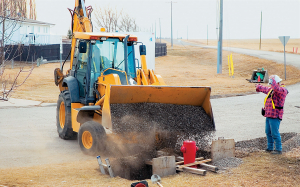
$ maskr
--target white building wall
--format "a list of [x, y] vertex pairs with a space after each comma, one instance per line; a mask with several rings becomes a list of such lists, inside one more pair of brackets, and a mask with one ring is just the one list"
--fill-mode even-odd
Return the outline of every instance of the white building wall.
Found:
[[[23, 44], [27, 45], [32, 44], [40, 45], [55, 44], [60, 44], [61, 42], [61, 36], [59, 35], [50, 35], [50, 25], [41, 25], [32, 23], [24, 22], [18, 22], [7, 20], [6, 21], [6, 28], [11, 28], [6, 31], [7, 34], [11, 33], [11, 32], [13, 28], [13, 33], [10, 37], [10, 38], [6, 40], [5, 44], [7, 45], [14, 44]], [[2, 24], [0, 24], [0, 30], [2, 33]], [[13, 23], [15, 26], [11, 27]]]

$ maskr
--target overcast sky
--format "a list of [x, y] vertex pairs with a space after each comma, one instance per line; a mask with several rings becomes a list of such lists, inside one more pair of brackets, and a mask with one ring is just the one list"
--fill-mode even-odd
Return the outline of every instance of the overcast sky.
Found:
[[[223, 0], [224, 4], [224, 13], [223, 38], [228, 39], [259, 39], [261, 10], [263, 15], [262, 28], [262, 38], [277, 38], [282, 35], [291, 36], [291, 38], [300, 38], [300, 0]], [[217, 0], [176, 0], [173, 4], [173, 38], [181, 37], [186, 38], [188, 33], [188, 39], [206, 39], [207, 35], [207, 25], [208, 27], [208, 37], [211, 39], [216, 39], [217, 15]], [[109, 5], [114, 8], [121, 9], [136, 19], [138, 25], [142, 31], [150, 31], [155, 30], [155, 21], [156, 25], [157, 37], [159, 37], [159, 17], [161, 20], [161, 33], [162, 37], [170, 37], [171, 33], [171, 1], [157, 0], [86, 0], [86, 5], [98, 6], [105, 7]], [[67, 9], [68, 8], [74, 9], [75, 0], [36, 0], [37, 20], [57, 24], [51, 30], [52, 34], [66, 35], [71, 23], [71, 17]]]

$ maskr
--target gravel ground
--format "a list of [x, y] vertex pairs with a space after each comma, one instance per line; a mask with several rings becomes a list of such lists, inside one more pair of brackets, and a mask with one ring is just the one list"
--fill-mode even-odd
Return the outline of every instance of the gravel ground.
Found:
[[227, 157], [229, 158], [224, 158], [219, 160], [215, 162], [213, 162], [213, 165], [217, 166], [219, 170], [225, 170], [230, 168], [237, 167], [244, 162], [242, 160], [241, 158], [231, 157]]
[[179, 150], [184, 140], [194, 140], [199, 148], [203, 149], [209, 145], [214, 135], [214, 131], [215, 129], [210, 116], [208, 116], [203, 108], [198, 106], [154, 103], [135, 103], [131, 104], [111, 104], [111, 110], [112, 122], [114, 131], [119, 133], [136, 132], [146, 132], [149, 134], [153, 133], [159, 141], [158, 149], [169, 147]]
[[[249, 153], [260, 151], [264, 151], [265, 150], [267, 145], [267, 141], [266, 137], [260, 137], [262, 138], [258, 138], [244, 141], [240, 141], [236, 142], [236, 147], [235, 156], [239, 158], [242, 158], [249, 155]], [[300, 145], [300, 134], [299, 134], [292, 132], [290, 133], [281, 133], [282, 143], [282, 151], [284, 152], [288, 152], [295, 148], [298, 148]]]
[[162, 130], [167, 130], [173, 132], [178, 132], [178, 131], [187, 133], [192, 132], [209, 131], [214, 130], [214, 126], [211, 121], [211, 118], [208, 116], [203, 108], [198, 106], [184, 105], [165, 104], [157, 103], [134, 103], [132, 104], [112, 104], [111, 109], [113, 128], [115, 132], [138, 131], [136, 132], [151, 130], [155, 128]]

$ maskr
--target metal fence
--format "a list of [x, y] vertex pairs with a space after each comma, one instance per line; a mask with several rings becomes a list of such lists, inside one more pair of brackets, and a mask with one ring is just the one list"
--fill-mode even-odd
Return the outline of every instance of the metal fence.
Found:
[[164, 56], [168, 55], [167, 54], [167, 47], [166, 43], [157, 43], [156, 41], [155, 46], [155, 57]]
[[[32, 61], [36, 61], [37, 59], [42, 57], [42, 58], [47, 60], [48, 61], [55, 61], [60, 60], [60, 45], [58, 44], [55, 44], [51, 45], [40, 45], [42, 46], [31, 45], [27, 46], [23, 45], [9, 45], [5, 47], [5, 52], [6, 50], [5, 56], [6, 60], [23, 61], [27, 61], [31, 62]], [[63, 50], [62, 59], [65, 60], [69, 53], [71, 48], [71, 44], [63, 44]], [[70, 58], [69, 56], [68, 61]]]
[[[60, 45], [58, 44], [53, 44], [51, 45], [27, 45], [29, 46], [21, 45], [7, 45], [5, 51], [6, 51], [5, 56], [6, 60], [23, 61], [30, 61], [28, 62], [34, 61], [34, 63], [37, 59], [42, 57], [48, 61], [55, 61], [60, 60]], [[167, 48], [166, 43], [155, 43], [155, 57], [164, 56], [168, 55], [167, 54]], [[62, 58], [64, 61], [67, 57], [71, 49], [71, 44], [63, 44], [63, 51]], [[68, 61], [70, 58], [69, 56]]]

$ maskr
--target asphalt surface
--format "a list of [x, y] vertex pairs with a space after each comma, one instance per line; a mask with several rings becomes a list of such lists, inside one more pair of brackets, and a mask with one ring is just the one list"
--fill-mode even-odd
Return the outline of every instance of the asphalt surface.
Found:
[[26, 107], [22, 106], [8, 107], [1, 107], [1, 102], [0, 105], [0, 168], [23, 167], [48, 164], [69, 162], [88, 159], [92, 158], [82, 153], [76, 140], [63, 140], [59, 138], [56, 129], [56, 107], [52, 105], [42, 107], [40, 106], [30, 106]]
[[[227, 47], [223, 47], [223, 50], [227, 51], [231, 51], [237, 53], [243, 54], [260, 58], [264, 59], [271, 60], [278, 63], [284, 63], [284, 53], [267, 51], [257, 50], [245, 49], [241, 48]], [[286, 65], [292, 65], [300, 69], [300, 55], [296, 54], [294, 54], [286, 53]], [[200, 47], [204, 48], [217, 49], [217, 46], [213, 46], [201, 45], [185, 42], [181, 40], [173, 40], [173, 44], [187, 46], [187, 45]], [[170, 39], [165, 39], [166, 41], [170, 42]]]
[[[27, 107], [23, 106], [1, 106], [0, 102], [0, 168], [5, 168], [25, 166], [30, 166], [48, 164], [53, 164], [92, 159], [94, 157], [83, 155], [76, 140], [63, 140], [59, 138], [56, 129], [56, 108], [55, 104], [48, 104], [44, 106], [40, 106], [32, 105]], [[265, 95], [261, 93], [249, 95], [215, 99], [211, 99], [212, 106], [216, 128], [216, 137], [233, 138], [235, 141], [246, 140], [265, 136], [264, 130], [265, 118], [260, 113]], [[287, 86], [289, 93], [286, 99], [283, 120], [280, 127], [280, 132], [295, 132], [300, 133], [300, 119], [299, 115], [300, 109], [300, 84]]]
[[[53, 164], [92, 159], [97, 159], [90, 156], [84, 155], [80, 150], [77, 140], [63, 140], [59, 138], [56, 129], [56, 104], [45, 104], [36, 101], [16, 100], [13, 99], [8, 102], [0, 102], [0, 168], [22, 167], [49, 164]], [[265, 136], [264, 130], [265, 122], [265, 118], [260, 114], [265, 94], [255, 94], [242, 96], [212, 99], [211, 100], [216, 128], [216, 137], [232, 138], [236, 141], [251, 139]], [[286, 87], [289, 91], [285, 104], [283, 120], [280, 126], [280, 132], [293, 132], [300, 133], [300, 119], [299, 115], [300, 109], [300, 83]], [[253, 91], [255, 89], [253, 83]]]

